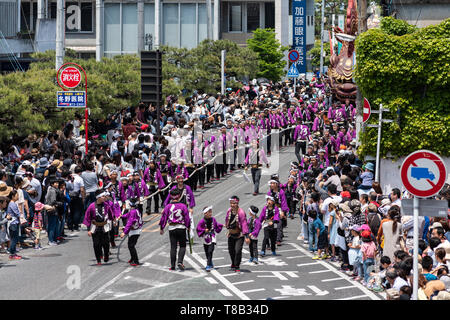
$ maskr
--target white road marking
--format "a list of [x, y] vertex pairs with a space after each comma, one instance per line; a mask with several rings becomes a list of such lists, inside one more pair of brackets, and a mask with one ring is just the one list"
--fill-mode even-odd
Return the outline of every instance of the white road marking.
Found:
[[287, 249], [285, 250], [278, 250], [275, 252], [280, 253], [284, 252], [299, 251], [296, 249]]
[[214, 278], [210, 277], [205, 277], [205, 281], [206, 280], [211, 284], [218, 284], [218, 283]]
[[136, 282], [149, 286], [153, 287], [156, 286], [160, 286], [164, 284], [166, 284], [165, 283], [155, 280], [140, 278], [131, 276], [127, 276], [123, 278], [126, 280], [128, 280]]
[[232, 283], [233, 285], [237, 285], [245, 283], [250, 283], [255, 281], [253, 280], [245, 280], [247, 281], [243, 281]]
[[350, 300], [362, 298], [367, 297], [367, 295], [361, 295], [359, 296], [350, 297], [338, 299], [335, 300]]
[[333, 288], [336, 290], [340, 290], [352, 288], [353, 288], [357, 287], [353, 285], [349, 286], [348, 286]]
[[250, 290], [242, 291], [244, 293], [248, 293], [255, 292], [264, 291], [267, 289], [263, 288], [259, 288], [261, 289], [254, 289]]
[[[371, 298], [373, 300], [382, 300], [382, 298], [376, 295], [361, 284], [359, 283], [355, 283], [354, 285], [359, 289], [365, 293], [367, 297]], [[323, 266], [336, 274], [344, 279], [350, 282], [351, 281], [345, 277], [347, 276], [343, 274], [339, 271], [324, 261], [319, 260], [316, 262], [320, 264]], [[307, 255], [312, 256], [308, 251], [301, 247], [297, 244], [293, 243], [287, 243], [297, 249], [301, 252]]]
[[230, 297], [234, 295], [232, 294], [227, 290], [225, 289], [219, 289], [220, 294], [221, 293], [225, 296]]
[[337, 277], [339, 278], [324, 279], [320, 281], [324, 282], [328, 282], [342, 280], [347, 280], [341, 277]]
[[296, 265], [300, 267], [301, 266], [305, 266], [318, 264], [318, 262], [313, 262], [309, 263], [298, 264]]
[[307, 257], [305, 255], [302, 255], [298, 256], [286, 257], [286, 259], [291, 259], [300, 258]]
[[[250, 299], [245, 293], [240, 290], [235, 286], [216, 270], [212, 269], [210, 273], [220, 282], [224, 285], [233, 293], [241, 299], [244, 300], [250, 300]], [[207, 262], [199, 256], [199, 255], [194, 252], [192, 255], [193, 258], [199, 262], [199, 263], [204, 264]]]
[[[199, 273], [188, 270], [180, 271], [178, 269], [174, 271], [170, 270], [169, 271], [169, 267], [159, 265], [147, 262], [146, 261], [143, 265], [143, 267], [147, 267], [153, 269], [166, 272], [169, 273], [175, 273], [175, 274], [184, 276], [189, 277], [195, 277], [199, 275]], [[186, 256], [185, 259], [186, 261]]]
[[312, 271], [308, 273], [313, 274], [322, 273], [328, 272], [332, 271], [327, 269], [326, 270]]

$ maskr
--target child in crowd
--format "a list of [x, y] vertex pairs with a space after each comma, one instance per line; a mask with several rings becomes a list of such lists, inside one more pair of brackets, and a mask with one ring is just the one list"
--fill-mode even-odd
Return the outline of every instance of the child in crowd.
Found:
[[386, 279], [386, 271], [391, 265], [391, 261], [389, 257], [387, 256], [382, 256], [380, 259], [380, 263], [381, 267], [379, 272], [372, 272], [370, 273], [370, 277], [367, 284], [367, 287], [371, 290], [379, 292], [384, 290], [383, 285], [385, 283]]
[[258, 240], [257, 240], [259, 233], [261, 229], [261, 222], [258, 217], [257, 214], [258, 216], [259, 209], [255, 206], [251, 206], [249, 209], [250, 219], [249, 217], [248, 223], [250, 243], [249, 245], [250, 257], [249, 262], [254, 262], [252, 263], [258, 264], [258, 253], [257, 248]]
[[423, 274], [425, 278], [427, 281], [438, 280], [437, 276], [431, 273], [431, 272], [433, 269], [433, 258], [429, 256], [424, 256], [422, 259], [422, 263], [421, 263], [423, 270]]
[[356, 281], [360, 281], [363, 273], [362, 266], [362, 261], [361, 249], [360, 251], [361, 245], [359, 227], [356, 225], [354, 225], [351, 230], [353, 238], [352, 242], [348, 243], [349, 251], [348, 253], [349, 257], [349, 264], [353, 266], [353, 279]]
[[196, 228], [198, 236], [203, 238], [204, 248], [205, 253], [207, 260], [207, 265], [205, 269], [208, 273], [214, 266], [212, 260], [213, 257], [214, 247], [216, 243], [216, 233], [220, 233], [223, 227], [223, 225], [217, 222], [217, 221], [212, 215], [212, 206], [208, 206], [203, 209], [204, 218], [200, 220]]
[[[323, 223], [317, 216], [317, 212], [311, 209], [308, 213], [309, 216], [314, 220], [313, 225], [313, 230], [317, 233], [318, 243], [318, 253], [312, 259], [316, 260], [319, 259], [326, 259], [328, 252], [328, 243], [327, 238], [328, 236], [327, 231]], [[325, 251], [324, 255], [322, 255], [324, 249]]]
[[42, 211], [44, 208], [44, 204], [38, 201], [35, 205], [35, 211], [33, 219], [33, 230], [35, 234], [36, 239], [35, 237], [34, 243], [35, 241], [35, 247], [33, 247], [37, 250], [41, 250], [42, 248], [40, 243], [41, 237], [41, 232], [43, 228], [43, 220]]
[[364, 272], [364, 280], [361, 282], [365, 285], [367, 285], [369, 278], [369, 267], [374, 265], [375, 263], [375, 258], [377, 251], [375, 243], [373, 241], [371, 232], [367, 230], [366, 230], [361, 233], [361, 238], [362, 242], [361, 246], [362, 260]]

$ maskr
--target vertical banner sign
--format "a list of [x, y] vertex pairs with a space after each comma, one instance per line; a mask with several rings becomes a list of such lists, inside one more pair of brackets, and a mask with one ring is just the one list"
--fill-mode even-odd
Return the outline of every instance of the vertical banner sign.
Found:
[[[344, 22], [345, 18], [343, 17], [346, 17], [342, 14], [338, 15], [338, 27], [342, 30], [344, 30]], [[342, 47], [342, 45], [339, 41], [338, 43], [338, 54], [339, 54]]]
[[299, 58], [297, 62], [297, 69], [300, 74], [306, 74], [306, 25], [305, 21], [306, 5], [306, 0], [293, 0], [292, 4], [293, 24], [293, 49], [299, 52]]

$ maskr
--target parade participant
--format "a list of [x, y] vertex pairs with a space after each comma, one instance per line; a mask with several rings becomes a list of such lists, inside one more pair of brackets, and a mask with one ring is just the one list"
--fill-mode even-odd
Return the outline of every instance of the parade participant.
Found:
[[[157, 162], [157, 168], [160, 172], [162, 176], [165, 186], [168, 186], [172, 181], [173, 176], [173, 172], [171, 163], [167, 161], [167, 156], [164, 152], [159, 155], [159, 162]], [[168, 196], [169, 190], [164, 190], [166, 191], [161, 191], [161, 200], [166, 199]]]
[[120, 236], [122, 239], [127, 235], [129, 236], [128, 241], [128, 248], [130, 253], [131, 259], [127, 262], [132, 266], [136, 266], [140, 265], [138, 256], [137, 252], [135, 248], [137, 241], [142, 231], [143, 222], [142, 218], [142, 214], [138, 210], [138, 198], [130, 198], [130, 204], [131, 210], [125, 214], [125, 218], [127, 219], [127, 223], [124, 228]]
[[239, 207], [239, 199], [237, 196], [233, 196], [229, 199], [230, 203], [230, 207], [227, 211], [225, 221], [225, 225], [228, 230], [227, 234], [228, 240], [228, 248], [231, 260], [231, 264], [230, 271], [235, 271], [236, 273], [240, 273], [240, 265], [242, 257], [242, 251], [244, 240], [246, 244], [250, 244], [250, 239], [248, 236], [248, 228], [245, 211]]
[[281, 243], [283, 236], [283, 230], [287, 225], [287, 221], [286, 217], [289, 213], [289, 209], [284, 191], [280, 187], [278, 175], [272, 175], [270, 180], [268, 184], [270, 188], [267, 195], [274, 197], [275, 204], [280, 210], [280, 218], [281, 222], [277, 231], [277, 245], [281, 245]]
[[261, 256], [265, 256], [265, 252], [270, 242], [270, 246], [273, 257], [276, 255], [276, 251], [277, 231], [280, 226], [280, 209], [276, 205], [276, 201], [274, 197], [266, 194], [266, 204], [263, 208], [259, 220], [261, 224], [264, 231], [264, 239], [262, 244], [262, 248], [260, 254]]
[[168, 225], [171, 248], [170, 253], [170, 258], [171, 266], [169, 270], [175, 270], [175, 266], [177, 258], [177, 243], [180, 247], [178, 254], [178, 262], [177, 266], [181, 271], [185, 269], [183, 262], [186, 251], [186, 237], [187, 239], [186, 230], [189, 234], [190, 223], [189, 212], [187, 207], [184, 203], [180, 203], [181, 191], [177, 188], [170, 190], [170, 202], [165, 206], [160, 219], [160, 234], [164, 234], [164, 228]]
[[248, 225], [250, 242], [249, 246], [250, 258], [249, 262], [254, 262], [252, 263], [258, 264], [258, 236], [261, 229], [261, 222], [259, 219], [258, 215], [259, 209], [255, 206], [251, 205], [249, 209], [250, 218], [249, 218], [247, 223]]
[[[152, 200], [154, 201], [154, 211], [152, 212], [159, 213], [159, 198], [161, 197], [161, 193], [155, 193], [159, 190], [164, 189], [165, 185], [163, 178], [159, 169], [158, 169], [154, 160], [150, 160], [148, 167], [144, 171], [144, 175], [143, 179], [149, 186], [149, 190], [150, 194], [154, 194], [154, 196], [149, 198], [147, 204], [148, 204], [147, 208], [150, 209], [146, 211], [151, 214], [151, 206]], [[161, 198], [161, 201], [165, 200]]]
[[208, 273], [214, 266], [212, 260], [213, 256], [214, 248], [216, 244], [216, 233], [220, 233], [223, 227], [223, 225], [217, 222], [217, 221], [212, 215], [212, 205], [203, 209], [204, 218], [200, 220], [197, 226], [196, 230], [199, 237], [203, 238], [204, 249], [207, 261], [206, 270]]
[[265, 154], [264, 150], [259, 148], [259, 142], [256, 140], [252, 140], [252, 147], [250, 148], [246, 158], [245, 159], [245, 170], [247, 170], [249, 163], [251, 166], [251, 170], [252, 178], [254, 186], [253, 195], [256, 196], [259, 192], [259, 186], [261, 175], [261, 168], [264, 163], [266, 164], [267, 168], [269, 168], [269, 162]]
[[119, 236], [119, 224], [118, 219], [122, 213], [122, 209], [121, 202], [118, 197], [118, 181], [115, 186], [112, 179], [104, 188], [109, 194], [107, 201], [104, 202], [108, 204], [107, 205], [111, 206], [114, 214], [115, 219], [113, 221], [109, 236], [111, 248], [116, 248], [115, 237]]
[[146, 210], [146, 199], [144, 202], [143, 197], [147, 197], [150, 193], [144, 179], [142, 179], [139, 173], [140, 172], [135, 171], [132, 175], [132, 179], [131, 182], [128, 187], [128, 191], [127, 193], [128, 199], [133, 198], [137, 198], [139, 202], [138, 207], [139, 207], [139, 211], [142, 215]]
[[280, 187], [284, 192], [286, 196], [287, 203], [289, 208], [289, 218], [293, 219], [296, 209], [298, 201], [296, 197], [296, 193], [297, 185], [295, 181], [296, 181], [294, 176], [289, 176], [286, 184], [281, 184]]
[[114, 219], [114, 213], [111, 206], [104, 204], [108, 196], [108, 192], [100, 189], [96, 191], [96, 201], [89, 206], [86, 211], [83, 223], [88, 228], [88, 236], [93, 238], [94, 251], [97, 262], [97, 265], [101, 265], [101, 259], [103, 259], [105, 263], [109, 261], [110, 244], [109, 237], [109, 232], [111, 229], [112, 222]]

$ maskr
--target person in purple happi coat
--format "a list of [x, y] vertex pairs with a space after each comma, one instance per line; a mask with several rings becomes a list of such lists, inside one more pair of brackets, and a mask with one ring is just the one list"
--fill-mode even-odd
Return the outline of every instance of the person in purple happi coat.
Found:
[[127, 235], [129, 236], [128, 241], [128, 248], [130, 253], [131, 259], [127, 262], [132, 266], [136, 266], [140, 265], [138, 256], [137, 251], [135, 247], [138, 239], [142, 231], [143, 222], [142, 218], [142, 214], [138, 211], [138, 200], [139, 199], [135, 198], [130, 199], [130, 204], [131, 210], [124, 215], [127, 220], [127, 222], [120, 236], [122, 239]]
[[258, 236], [261, 229], [261, 222], [258, 217], [258, 213], [259, 211], [258, 207], [252, 205], [249, 209], [249, 214], [250, 216], [247, 223], [248, 224], [249, 234], [250, 241], [249, 246], [250, 257], [249, 262], [254, 262], [252, 263], [258, 264]]
[[198, 237], [203, 238], [204, 249], [207, 260], [206, 272], [209, 272], [214, 266], [212, 261], [214, 249], [216, 244], [216, 233], [220, 233], [223, 227], [223, 225], [217, 222], [217, 221], [212, 215], [212, 206], [208, 206], [203, 209], [204, 218], [200, 220], [198, 224], [196, 229]]

